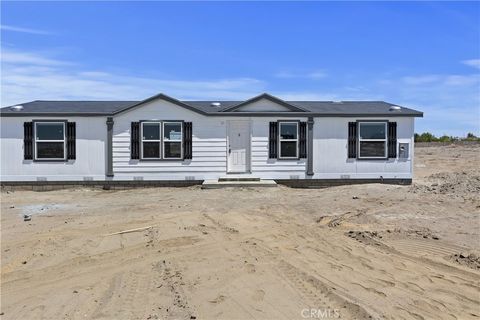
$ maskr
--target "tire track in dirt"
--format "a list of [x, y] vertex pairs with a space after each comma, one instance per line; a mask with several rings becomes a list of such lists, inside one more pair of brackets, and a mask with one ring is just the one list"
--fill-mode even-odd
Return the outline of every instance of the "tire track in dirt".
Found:
[[328, 310], [334, 315], [336, 309], [340, 313], [340, 318], [349, 319], [372, 319], [372, 316], [365, 309], [346, 298], [340, 292], [337, 285], [335, 289], [323, 281], [313, 274], [297, 267], [284, 259], [279, 251], [268, 247], [260, 240], [252, 238], [243, 242], [243, 247], [246, 254], [257, 260], [262, 259], [264, 263], [269, 263], [276, 270], [279, 277], [291, 285], [306, 301], [306, 305], [313, 309]]
[[172, 262], [168, 262], [164, 261], [159, 261], [153, 264], [153, 269], [159, 277], [161, 283], [157, 287], [158, 289], [162, 289], [162, 292], [171, 297], [171, 302], [167, 305], [163, 305], [162, 307], [158, 307], [159, 312], [162, 314], [162, 318], [173, 319], [195, 319], [195, 313], [193, 308], [190, 304], [188, 299], [182, 287], [186, 285], [182, 273], [176, 264]]

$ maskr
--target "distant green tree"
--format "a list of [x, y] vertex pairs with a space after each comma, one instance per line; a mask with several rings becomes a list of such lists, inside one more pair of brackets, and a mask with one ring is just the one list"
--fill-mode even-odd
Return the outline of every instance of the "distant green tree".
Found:
[[437, 137], [433, 134], [428, 132], [425, 132], [420, 134], [416, 133], [414, 135], [414, 141], [417, 142], [444, 142], [465, 141], [480, 141], [480, 137], [478, 137], [474, 134], [472, 133], [468, 133], [466, 137], [467, 138], [461, 138], [452, 136], [444, 135], [440, 136], [442, 137]]
[[455, 140], [452, 136], [443, 135], [442, 137], [441, 135], [441, 137], [437, 139], [437, 141], [442, 142], [451, 142]]
[[437, 139], [434, 135], [428, 132], [425, 132], [417, 136], [418, 140], [415, 141], [419, 142], [429, 142], [436, 141]]
[[473, 141], [478, 140], [480, 140], [480, 138], [476, 136], [476, 135], [472, 133], [468, 133], [466, 139], [467, 140]]

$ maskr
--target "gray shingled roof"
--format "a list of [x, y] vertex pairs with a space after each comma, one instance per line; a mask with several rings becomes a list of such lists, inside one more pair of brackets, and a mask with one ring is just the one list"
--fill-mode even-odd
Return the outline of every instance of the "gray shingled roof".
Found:
[[38, 100], [20, 104], [24, 108], [20, 111], [15, 111], [11, 109], [11, 107], [0, 108], [1, 114], [8, 114], [15, 113], [13, 114], [46, 113], [63, 113], [67, 114], [71, 113], [80, 114], [88, 114], [109, 115], [120, 109], [125, 108], [135, 103], [135, 101], [43, 101]]
[[[50, 115], [63, 116], [73, 115], [80, 116], [108, 116], [142, 103], [142, 101], [38, 101], [40, 100], [20, 104], [24, 108], [18, 112], [9, 107], [0, 108], [0, 116], [34, 116]], [[288, 104], [305, 110], [305, 112], [276, 112], [276, 114], [288, 114], [316, 116], [408, 116], [422, 117], [423, 113], [415, 110], [403, 107], [397, 111], [391, 111], [390, 108], [393, 104], [381, 101], [344, 101], [340, 102], [326, 101], [284, 101]], [[273, 114], [266, 112], [242, 112], [236, 111], [233, 107], [245, 101], [179, 101], [172, 98], [171, 102], [178, 102], [178, 104], [203, 114], [215, 116], [222, 115], [238, 115]], [[212, 106], [212, 102], [220, 102], [222, 106], [218, 107]]]

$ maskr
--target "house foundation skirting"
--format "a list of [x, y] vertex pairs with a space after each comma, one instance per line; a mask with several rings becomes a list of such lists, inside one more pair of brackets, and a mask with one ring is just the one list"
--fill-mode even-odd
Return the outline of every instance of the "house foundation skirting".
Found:
[[[125, 181], [114, 180], [116, 181], [7, 181], [1, 182], [1, 191], [19, 190], [46, 191], [84, 187], [89, 188], [96, 188], [108, 190], [120, 190], [136, 188], [167, 187], [185, 187], [197, 185], [201, 185], [204, 180], [168, 180], [146, 181], [133, 180]], [[359, 184], [378, 183], [400, 185], [410, 185], [413, 179], [397, 179], [393, 178], [391, 179], [275, 179], [275, 182], [293, 188], [323, 188], [335, 186]]]
[[169, 180], [147, 181], [134, 180], [124, 181], [116, 180], [114, 181], [17, 181], [7, 181], [1, 182], [1, 187], [2, 191], [19, 190], [48, 191], [64, 189], [69, 189], [82, 187], [89, 188], [95, 188], [107, 190], [120, 190], [136, 188], [167, 187], [185, 187], [197, 185], [201, 185], [204, 180]]
[[294, 188], [323, 188], [335, 186], [377, 183], [399, 185], [412, 185], [412, 179], [394, 178], [383, 179], [276, 179], [275, 181], [279, 184]]

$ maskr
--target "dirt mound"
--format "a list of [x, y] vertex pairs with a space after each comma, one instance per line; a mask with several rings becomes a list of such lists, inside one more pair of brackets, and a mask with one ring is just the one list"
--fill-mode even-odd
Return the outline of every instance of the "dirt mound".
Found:
[[451, 172], [447, 173], [445, 172], [433, 174], [427, 177], [425, 184], [415, 184], [411, 187], [411, 191], [415, 193], [453, 194], [463, 196], [468, 195], [478, 195], [480, 192], [480, 172], [474, 171], [469, 172], [465, 171], [461, 172]]
[[436, 235], [428, 228], [423, 228], [416, 230], [396, 228], [397, 229], [391, 230], [390, 229], [379, 231], [356, 231], [350, 230], [344, 234], [349, 237], [367, 245], [385, 246], [380, 239], [396, 239], [417, 238], [439, 240], [440, 238]]
[[455, 254], [448, 257], [448, 260], [458, 263], [458, 264], [466, 266], [475, 270], [479, 270], [480, 268], [480, 257], [472, 253], [468, 254], [464, 253], [458, 253], [460, 254]]

